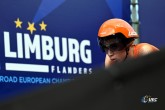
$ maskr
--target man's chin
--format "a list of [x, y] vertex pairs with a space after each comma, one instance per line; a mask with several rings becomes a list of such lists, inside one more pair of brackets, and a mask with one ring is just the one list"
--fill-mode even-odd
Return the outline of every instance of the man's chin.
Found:
[[123, 61], [118, 60], [114, 60], [113, 59], [112, 64], [122, 63]]
[[112, 64], [115, 64], [119, 62], [118, 60], [112, 60]]

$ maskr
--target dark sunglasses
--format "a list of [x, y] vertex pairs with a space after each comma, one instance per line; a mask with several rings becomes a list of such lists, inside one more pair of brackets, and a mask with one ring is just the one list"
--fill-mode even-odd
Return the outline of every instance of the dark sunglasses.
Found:
[[106, 44], [107, 45], [104, 44], [103, 43], [102, 48], [106, 51], [110, 50], [112, 52], [116, 51], [120, 51], [124, 49], [125, 48], [124, 44], [120, 43], [114, 43], [112, 44], [108, 44], [110, 45]]
[[111, 52], [123, 50], [125, 47], [125, 45], [121, 42], [123, 42], [121, 38], [116, 37], [112, 38], [107, 38], [109, 37], [102, 39], [98, 40], [101, 42], [99, 43], [103, 51], [107, 51], [110, 50]]

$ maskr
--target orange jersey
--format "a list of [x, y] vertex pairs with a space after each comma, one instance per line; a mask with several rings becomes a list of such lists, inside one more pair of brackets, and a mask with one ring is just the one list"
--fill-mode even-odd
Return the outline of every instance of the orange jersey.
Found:
[[133, 48], [134, 52], [133, 51], [134, 55], [135, 58], [140, 56], [153, 52], [158, 51], [160, 50], [156, 47], [150, 44], [146, 43], [142, 43], [134, 45], [133, 44], [134, 48], [133, 46], [134, 50]]

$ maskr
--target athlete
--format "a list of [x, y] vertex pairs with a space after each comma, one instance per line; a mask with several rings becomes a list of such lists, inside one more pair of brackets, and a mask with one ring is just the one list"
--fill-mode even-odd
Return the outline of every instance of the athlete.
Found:
[[105, 21], [103, 24], [102, 24], [98, 32], [98, 41], [101, 48], [106, 54], [105, 59], [105, 67], [108, 67], [115, 63], [122, 62], [129, 58], [134, 58], [148, 54], [152, 52], [158, 51], [160, 50], [156, 47], [150, 44], [146, 43], [133, 44], [134, 40], [139, 37], [138, 35], [131, 26], [130, 24], [123, 20], [121, 19], [116, 18]]

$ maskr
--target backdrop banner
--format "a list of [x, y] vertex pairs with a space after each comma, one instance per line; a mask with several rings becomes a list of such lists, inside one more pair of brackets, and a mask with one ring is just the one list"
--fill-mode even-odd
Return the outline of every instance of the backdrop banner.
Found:
[[21, 93], [26, 92], [35, 88], [42, 85], [55, 84], [72, 80], [82, 75], [90, 75], [93, 73], [93, 69], [99, 67], [104, 66], [104, 61], [105, 53], [102, 53], [98, 45], [97, 38], [97, 33], [101, 24], [106, 20], [116, 17], [125, 19], [125, 20], [129, 21], [130, 17], [129, 0], [109, 0], [64, 0], [14, 0], [3, 0], [0, 4], [0, 53], [0, 100], [6, 99]]

